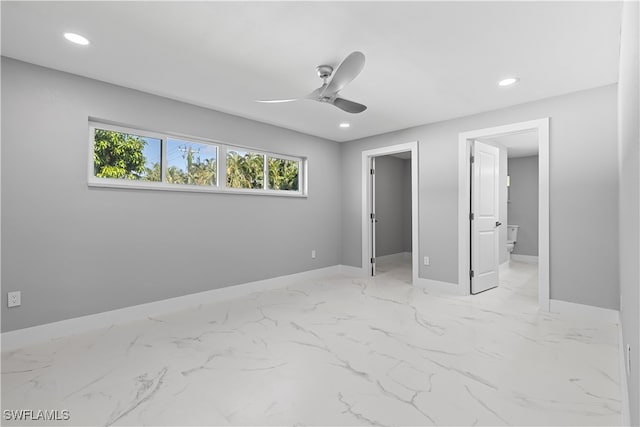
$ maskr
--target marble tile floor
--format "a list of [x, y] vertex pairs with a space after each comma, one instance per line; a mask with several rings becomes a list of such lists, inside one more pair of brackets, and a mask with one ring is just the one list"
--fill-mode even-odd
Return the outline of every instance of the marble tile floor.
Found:
[[[381, 266], [376, 278], [355, 278], [337, 275], [176, 313], [112, 327], [2, 354], [2, 409], [69, 410], [70, 420], [47, 423], [54, 425], [374, 425], [621, 425], [618, 363], [617, 326], [537, 311], [536, 299], [536, 266], [513, 262], [502, 276], [501, 287], [472, 297], [437, 295], [411, 286], [409, 265], [402, 263]], [[21, 424], [3, 420], [3, 425]]]

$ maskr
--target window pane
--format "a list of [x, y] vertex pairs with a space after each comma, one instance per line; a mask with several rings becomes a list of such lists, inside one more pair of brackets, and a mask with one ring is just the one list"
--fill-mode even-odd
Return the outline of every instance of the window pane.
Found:
[[269, 181], [269, 189], [278, 190], [299, 191], [299, 161], [298, 161], [269, 157], [268, 161]]
[[95, 177], [118, 179], [152, 181], [161, 181], [160, 172], [161, 143], [160, 139], [146, 137], [109, 130], [95, 129], [94, 138], [94, 173]]
[[172, 139], [167, 139], [167, 173], [166, 182], [174, 184], [185, 184], [194, 185], [213, 186], [217, 185], [217, 147], [213, 145]]
[[237, 188], [260, 189], [264, 188], [264, 155], [240, 150], [228, 150], [226, 160], [227, 186], [231, 188]]

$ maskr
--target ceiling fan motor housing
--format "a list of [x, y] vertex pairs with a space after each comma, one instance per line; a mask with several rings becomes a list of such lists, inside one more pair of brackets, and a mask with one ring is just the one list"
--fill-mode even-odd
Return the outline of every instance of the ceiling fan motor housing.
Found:
[[326, 79], [330, 77], [333, 71], [333, 67], [332, 67], [328, 65], [321, 65], [316, 68], [316, 69], [318, 76], [323, 79]]

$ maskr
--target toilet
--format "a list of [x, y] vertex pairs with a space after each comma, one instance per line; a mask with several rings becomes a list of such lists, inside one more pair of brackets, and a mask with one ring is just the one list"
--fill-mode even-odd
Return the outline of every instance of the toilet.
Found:
[[513, 252], [517, 239], [518, 232], [519, 228], [519, 225], [507, 225], [507, 250], [510, 256], [511, 252]]

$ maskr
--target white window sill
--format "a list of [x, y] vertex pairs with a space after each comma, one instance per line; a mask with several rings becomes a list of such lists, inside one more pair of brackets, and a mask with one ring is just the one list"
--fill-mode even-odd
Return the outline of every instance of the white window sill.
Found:
[[299, 191], [276, 190], [254, 189], [240, 189], [200, 186], [184, 184], [170, 184], [158, 182], [148, 182], [106, 179], [93, 179], [88, 182], [88, 187], [128, 189], [161, 191], [211, 193], [220, 194], [238, 194], [256, 196], [295, 197], [296, 198], [307, 198], [308, 195]]

